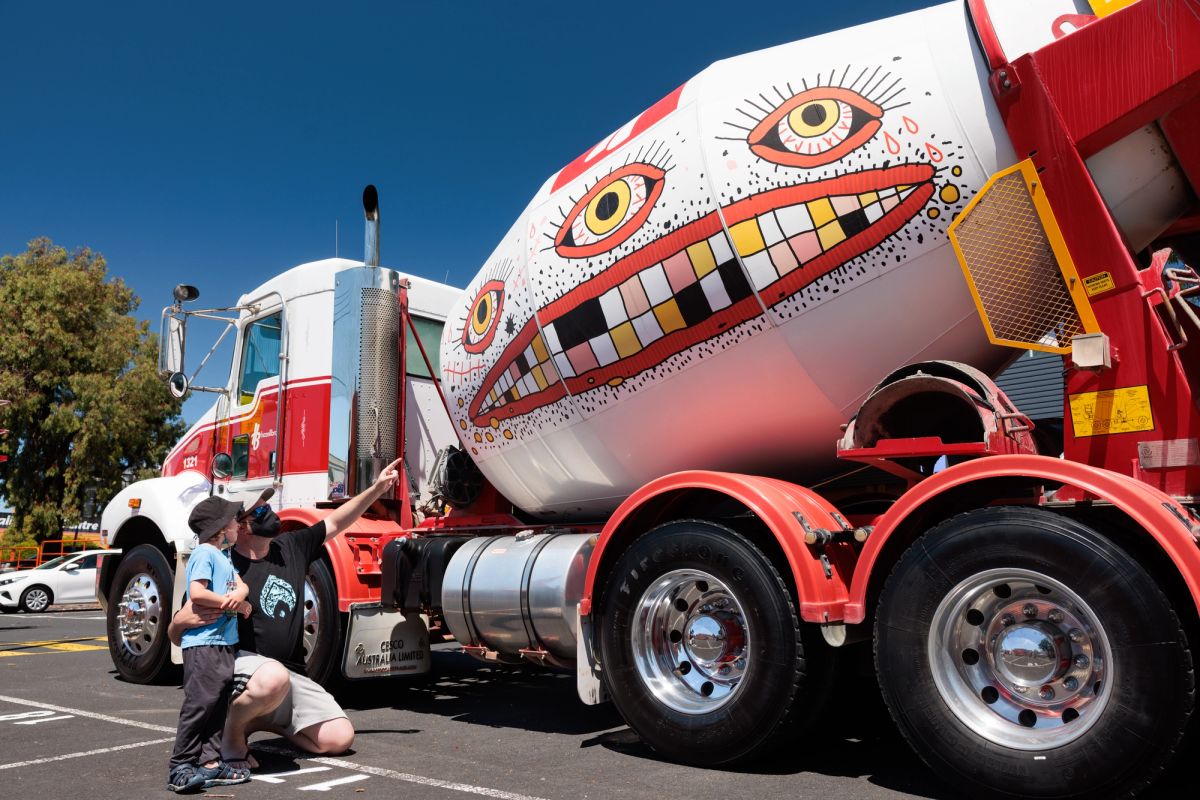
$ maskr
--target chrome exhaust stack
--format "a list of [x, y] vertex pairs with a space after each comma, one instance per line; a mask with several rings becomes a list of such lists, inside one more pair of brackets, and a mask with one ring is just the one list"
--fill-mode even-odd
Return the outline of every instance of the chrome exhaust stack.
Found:
[[380, 263], [380, 219], [378, 193], [374, 185], [367, 185], [364, 190], [362, 199], [366, 223], [365, 229], [364, 264], [369, 267], [378, 267]]
[[398, 456], [400, 443], [397, 414], [400, 386], [400, 316], [397, 296], [400, 284], [400, 273], [379, 266], [379, 195], [372, 184], [363, 191], [363, 204], [366, 221], [364, 265], [340, 271], [335, 277], [328, 467], [328, 500], [351, 497], [369, 487], [387, 464]]

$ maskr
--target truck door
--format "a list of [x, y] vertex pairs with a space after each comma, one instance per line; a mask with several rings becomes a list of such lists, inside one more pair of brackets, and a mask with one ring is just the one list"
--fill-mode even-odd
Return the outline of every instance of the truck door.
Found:
[[[284, 322], [282, 309], [277, 308], [258, 315], [243, 324], [240, 331], [226, 421], [219, 436], [220, 446], [233, 457], [233, 472], [229, 480], [217, 488], [232, 500], [249, 501], [264, 489], [275, 484], [279, 454], [280, 390], [280, 376]], [[276, 503], [284, 499], [277, 494]]]

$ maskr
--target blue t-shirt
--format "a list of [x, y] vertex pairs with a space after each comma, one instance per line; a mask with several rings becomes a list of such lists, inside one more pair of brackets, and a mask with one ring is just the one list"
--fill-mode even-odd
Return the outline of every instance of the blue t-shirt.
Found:
[[[227, 552], [206, 543], [198, 546], [192, 553], [187, 564], [186, 579], [189, 589], [185, 594], [185, 599], [190, 598], [190, 586], [192, 581], [207, 580], [210, 590], [219, 595], [229, 594], [236, 586], [236, 573]], [[238, 641], [237, 614], [228, 610], [223, 617], [207, 625], [184, 631], [181, 638], [181, 649], [202, 645], [236, 645]]]

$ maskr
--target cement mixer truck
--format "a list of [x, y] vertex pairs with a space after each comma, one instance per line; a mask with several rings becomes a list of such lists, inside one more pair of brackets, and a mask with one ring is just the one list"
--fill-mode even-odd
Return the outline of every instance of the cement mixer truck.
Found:
[[[431, 641], [451, 640], [483, 662], [573, 670], [582, 703], [612, 702], [641, 739], [667, 758], [706, 766], [740, 763], [813, 734], [818, 713], [836, 713], [840, 655], [871, 646], [881, 694], [905, 738], [938, 775], [976, 796], [1082, 797], [1133, 794], [1157, 778], [1194, 726], [1194, 646], [1200, 639], [1200, 281], [1192, 265], [1200, 263], [1200, 17], [1193, 2], [968, 2], [951, 3], [715, 63], [548, 178], [464, 292], [379, 265], [377, 195], [368, 189], [365, 262], [332, 259], [295, 267], [242, 296], [235, 308], [192, 310], [197, 292], [182, 284], [164, 315], [162, 368], [173, 393], [210, 388], [217, 402], [169, 454], [162, 477], [129, 485], [104, 510], [101, 536], [122, 555], [105, 561], [99, 578], [114, 665], [127, 680], [153, 680], [173, 658], [165, 632], [191, 542], [186, 511], [208, 493], [249, 501], [268, 485], [285, 527], [307, 526], [371, 482], [385, 463], [402, 456], [407, 480], [313, 563], [304, 600], [307, 668], [315, 678], [358, 680], [428, 672]], [[1019, 348], [1062, 356], [1065, 422], [1060, 437], [1034, 425], [993, 382]], [[199, 315], [223, 319], [237, 340], [224, 384], [202, 388], [183, 370], [186, 321]]]

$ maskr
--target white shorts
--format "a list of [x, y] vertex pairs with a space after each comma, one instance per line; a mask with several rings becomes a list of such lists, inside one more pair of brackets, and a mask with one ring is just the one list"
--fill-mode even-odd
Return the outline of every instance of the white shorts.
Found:
[[[318, 723], [347, 716], [332, 696], [321, 686], [307, 677], [288, 670], [290, 682], [290, 691], [277, 708], [253, 726], [257, 729], [263, 729], [289, 736]], [[238, 650], [235, 660], [233, 698], [242, 692], [253, 673], [264, 664], [278, 661], [253, 653]]]

